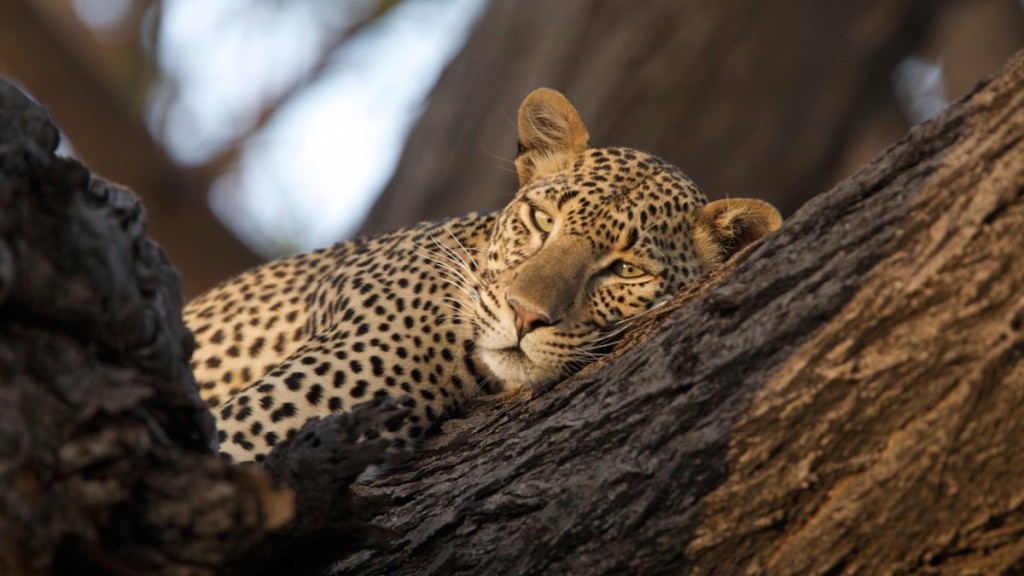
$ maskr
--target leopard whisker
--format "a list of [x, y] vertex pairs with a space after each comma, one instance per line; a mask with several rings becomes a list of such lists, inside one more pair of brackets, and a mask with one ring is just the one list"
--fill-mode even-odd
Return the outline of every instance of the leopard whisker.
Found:
[[465, 248], [463, 244], [458, 238], [450, 229], [446, 229], [450, 236], [461, 250], [463, 250], [472, 261], [472, 267], [456, 250], [440, 241], [436, 236], [430, 238], [446, 255], [452, 263], [460, 267], [470, 278], [479, 281], [473, 269], [479, 266], [476, 262]]
[[424, 251], [420, 255], [428, 261], [433, 263], [439, 267], [451, 277], [444, 280], [462, 287], [468, 287], [470, 284], [469, 280], [454, 266], [450, 262], [450, 258], [437, 252], [434, 252], [420, 246], [419, 248]]
[[477, 295], [476, 284], [471, 282], [451, 264], [434, 256], [423, 256], [428, 260], [434, 262], [446, 276], [444, 280], [461, 292], [465, 294], [472, 300], [477, 299]]
[[[443, 278], [448, 284], [464, 295], [470, 300], [462, 303], [471, 310], [472, 306], [469, 302], [477, 300], [478, 296], [477, 290], [471, 286], [459, 275], [458, 277]], [[446, 264], [441, 262], [436, 263], [444, 269], [449, 269], [454, 275], [459, 273]]]
[[471, 249], [466, 247], [462, 241], [449, 229], [447, 229], [452, 239], [460, 249], [468, 255], [472, 264], [472, 268], [479, 268], [479, 264], [472, 255], [474, 251], [478, 251], [482, 253], [484, 250], [483, 248]]
[[476, 147], [486, 155], [495, 160], [499, 161], [499, 165], [497, 167], [502, 170], [515, 174], [516, 170], [514, 166], [514, 160], [511, 160], [501, 155], [490, 151], [479, 145]]
[[491, 382], [491, 376], [485, 377], [477, 383], [474, 392], [478, 393], [484, 390], [486, 386]]
[[471, 308], [471, 305], [467, 302], [455, 296], [445, 296], [438, 304], [452, 310], [456, 315], [468, 320], [471, 319], [469, 314], [466, 313], [466, 308]]

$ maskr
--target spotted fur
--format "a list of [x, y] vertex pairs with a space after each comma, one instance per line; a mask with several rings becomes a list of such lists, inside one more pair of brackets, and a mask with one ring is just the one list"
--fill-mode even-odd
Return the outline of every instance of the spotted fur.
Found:
[[406, 396], [413, 412], [403, 425], [381, 432], [401, 443], [421, 437], [450, 412], [481, 391], [511, 390], [558, 381], [600, 355], [629, 321], [652, 309], [737, 250], [777, 228], [781, 221], [773, 207], [758, 200], [731, 200], [708, 203], [695, 184], [678, 169], [649, 154], [628, 148], [588, 148], [588, 134], [571, 103], [554, 90], [539, 89], [526, 98], [519, 113], [520, 153], [516, 161], [521, 188], [504, 210], [423, 224], [269, 263], [227, 282], [188, 304], [184, 315], [199, 344], [192, 360], [202, 396], [217, 415], [221, 453], [237, 461], [260, 460], [276, 444], [296, 432], [309, 417], [349, 410], [354, 404], [378, 397]]

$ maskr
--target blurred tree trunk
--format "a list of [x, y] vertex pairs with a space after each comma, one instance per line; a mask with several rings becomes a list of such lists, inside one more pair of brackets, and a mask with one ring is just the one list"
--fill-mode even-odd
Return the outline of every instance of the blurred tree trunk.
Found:
[[117, 179], [141, 194], [147, 205], [150, 232], [180, 269], [186, 272], [183, 279], [186, 294], [193, 294], [258, 263], [262, 260], [215, 217], [207, 202], [207, 190], [218, 172], [210, 169], [190, 171], [172, 162], [163, 147], [155, 141], [133, 106], [113, 90], [112, 83], [103, 76], [102, 67], [85, 47], [95, 40], [73, 19], [57, 17], [50, 7], [32, 0], [4, 0], [0, 5], [0, 40], [13, 46], [3, 51], [2, 71], [19, 79], [33, 95], [50, 108], [56, 121], [73, 139], [76, 153], [96, 171]]
[[1024, 267], [1019, 265], [1024, 215], [1024, 51], [975, 93], [917, 128], [873, 163], [800, 209], [780, 230], [681, 296], [635, 331], [613, 356], [528, 402], [491, 401], [447, 427], [406, 472], [390, 476], [367, 492], [395, 503], [378, 522], [406, 536], [391, 548], [352, 557], [336, 568], [335, 574], [934, 574], [1020, 574], [1024, 565], [1024, 377]]
[[1016, 0], [975, 0], [970, 2], [950, 2], [932, 28], [918, 52], [924, 57], [942, 63], [943, 71], [950, 96], [956, 98], [968, 92], [979, 79], [979, 71], [985, 74], [1000, 67], [1010, 56], [1024, 45], [1024, 11], [1020, 2]]
[[[534, 87], [546, 85], [563, 91], [582, 113], [594, 145], [625, 145], [648, 150], [681, 167], [712, 197], [760, 196], [788, 213], [835, 181], [827, 181], [853, 128], [861, 119], [863, 99], [887, 85], [890, 70], [922, 38], [940, 2], [921, 0], [787, 0], [765, 4], [737, 1], [661, 0], [639, 3], [576, 0], [524, 3], [517, 0], [492, 0], [462, 51], [444, 72], [424, 113], [411, 134], [397, 170], [362, 227], [368, 233], [446, 215], [502, 206], [517, 187], [511, 165], [516, 149], [515, 118], [519, 101]], [[884, 135], [886, 144], [902, 134], [907, 125], [900, 121]]]
[[[946, 2], [932, 21], [920, 43], [906, 56], [920, 59], [941, 66], [942, 74], [937, 87], [949, 102], [968, 93], [979, 80], [998, 68], [1024, 45], [1024, 11], [1018, 0], [973, 0], [969, 2]], [[893, 83], [879, 77], [880, 82], [870, 87], [854, 113], [853, 132], [843, 145], [839, 156], [824, 184], [830, 185], [843, 179], [871, 160], [902, 134], [908, 125], [907, 102], [896, 102]]]
[[537, 86], [548, 85], [565, 91], [589, 123], [594, 145], [628, 145], [656, 152], [692, 175], [711, 197], [756, 196], [771, 200], [786, 213], [870, 160], [909, 126], [894, 100], [889, 74], [895, 63], [919, 47], [923, 56], [943, 62], [951, 97], [962, 95], [979, 77], [995, 68], [1024, 43], [1024, 16], [1015, 0], [984, 0], [956, 3], [918, 1], [822, 2], [787, 0], [760, 7], [740, 2], [646, 2], [641, 5], [585, 0], [551, 3], [493, 0], [461, 53], [446, 70], [407, 143], [399, 167], [363, 225], [362, 232], [374, 232], [444, 215], [501, 207], [516, 189], [512, 166], [516, 140], [514, 120], [520, 98]]

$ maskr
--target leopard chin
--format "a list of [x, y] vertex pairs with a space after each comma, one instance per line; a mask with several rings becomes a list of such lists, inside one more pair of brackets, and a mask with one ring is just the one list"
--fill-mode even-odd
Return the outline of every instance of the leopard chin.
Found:
[[540, 363], [531, 358], [522, 348], [515, 346], [506, 348], [497, 349], [478, 347], [479, 356], [492, 375], [492, 383], [496, 383], [503, 391], [513, 392], [551, 383], [560, 379], [564, 374], [563, 366], [558, 364]]

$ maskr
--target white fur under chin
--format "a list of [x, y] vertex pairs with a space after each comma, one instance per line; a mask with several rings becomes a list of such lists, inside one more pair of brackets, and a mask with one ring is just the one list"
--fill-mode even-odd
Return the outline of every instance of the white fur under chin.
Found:
[[516, 391], [525, 387], [531, 387], [552, 382], [558, 379], [561, 375], [560, 368], [549, 368], [537, 365], [522, 350], [496, 350], [485, 348], [478, 348], [479, 356], [489, 369], [493, 376], [505, 391]]

